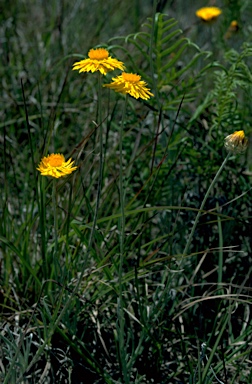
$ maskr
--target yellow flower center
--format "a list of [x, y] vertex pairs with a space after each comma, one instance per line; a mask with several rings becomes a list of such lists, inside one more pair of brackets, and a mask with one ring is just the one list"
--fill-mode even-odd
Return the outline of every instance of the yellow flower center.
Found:
[[107, 59], [109, 57], [109, 53], [106, 49], [102, 48], [97, 48], [99, 49], [91, 49], [88, 54], [89, 58], [93, 60], [100, 60]]
[[140, 81], [141, 77], [141, 76], [134, 74], [130, 73], [126, 73], [124, 72], [123, 71], [122, 76], [124, 80], [125, 81], [135, 83]]
[[62, 155], [58, 154], [51, 154], [47, 159], [49, 165], [53, 167], [57, 167], [61, 166], [64, 161], [64, 157]]

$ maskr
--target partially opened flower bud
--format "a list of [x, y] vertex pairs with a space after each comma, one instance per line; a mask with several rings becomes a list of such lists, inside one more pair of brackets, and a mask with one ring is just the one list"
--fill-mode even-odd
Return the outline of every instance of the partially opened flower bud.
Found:
[[239, 131], [236, 131], [232, 134], [227, 136], [224, 141], [224, 145], [227, 151], [233, 153], [237, 154], [242, 153], [247, 149], [248, 144], [248, 140], [245, 136], [245, 134], [243, 130]]
[[230, 24], [227, 31], [224, 36], [225, 39], [227, 39], [231, 38], [233, 34], [239, 31], [240, 27], [237, 21], [235, 20], [233, 20]]

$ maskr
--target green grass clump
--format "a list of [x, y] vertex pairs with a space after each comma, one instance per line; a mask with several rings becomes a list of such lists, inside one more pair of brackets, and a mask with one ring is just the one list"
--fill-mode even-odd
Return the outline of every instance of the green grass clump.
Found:
[[[252, 52], [250, 24], [251, 9], [250, 2], [221, 1], [222, 14], [211, 25], [196, 19], [195, 10], [203, 5], [198, 0], [193, 6], [178, 0], [143, 5], [139, 2], [96, 2], [91, 6], [85, 2], [12, 3], [3, 7], [1, 29], [3, 36], [1, 47], [2, 115], [0, 140], [2, 159], [0, 172], [2, 191], [0, 210], [1, 314], [0, 381], [4, 383], [168, 383], [251, 383], [251, 349], [252, 325], [250, 313], [251, 297], [251, 144], [243, 154], [227, 153], [223, 145], [226, 135], [243, 130], [249, 139], [251, 135], [251, 64]], [[139, 74], [154, 96], [145, 100], [123, 95], [103, 87], [121, 73], [118, 69], [103, 76], [98, 73], [79, 73], [72, 71], [72, 64], [87, 57], [89, 48], [105, 47], [113, 57], [124, 62], [127, 72]], [[52, 153], [62, 153], [66, 159], [72, 158], [77, 169], [67, 176], [55, 179], [41, 175], [37, 168], [42, 158]], [[237, 20], [238, 28], [229, 27], [232, 20]]]

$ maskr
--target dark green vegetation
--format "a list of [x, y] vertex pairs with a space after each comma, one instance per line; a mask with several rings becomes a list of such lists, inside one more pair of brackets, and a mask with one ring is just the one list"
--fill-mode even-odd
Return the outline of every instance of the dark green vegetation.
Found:
[[[6, 383], [185, 383], [252, 383], [251, 261], [252, 231], [251, 177], [252, 165], [251, 146], [244, 155], [231, 155], [210, 193], [192, 239], [187, 255], [182, 256], [198, 210], [211, 182], [226, 156], [223, 139], [238, 129], [250, 136], [252, 111], [251, 100], [252, 82], [251, 1], [225, 0], [217, 2], [224, 13], [210, 26], [196, 19], [195, 9], [207, 5], [202, 1], [160, 1], [156, 8], [146, 1], [53, 1], [2, 1], [1, 10], [1, 170], [0, 241], [1, 285], [0, 381]], [[89, 49], [98, 45], [107, 47], [112, 55], [125, 63], [128, 72], [139, 73], [156, 96], [147, 101], [128, 99], [127, 109], [122, 123], [123, 96], [103, 88], [101, 96], [102, 114], [100, 121], [98, 109], [98, 74], [72, 72], [72, 63], [85, 57]], [[71, 156], [80, 168], [68, 177], [56, 180], [57, 206], [53, 199], [53, 181], [40, 175], [36, 168], [42, 157], [52, 152], [64, 154], [67, 160]], [[122, 222], [119, 192], [119, 173], [123, 176], [125, 222], [123, 248], [120, 243]], [[102, 179], [100, 175], [100, 123], [102, 127], [103, 154], [105, 158]], [[123, 123], [123, 167], [119, 165], [119, 133]], [[239, 30], [230, 30], [231, 20], [238, 20]], [[115, 74], [110, 72], [101, 82], [108, 83]], [[97, 215], [96, 206], [99, 187], [101, 191]]]

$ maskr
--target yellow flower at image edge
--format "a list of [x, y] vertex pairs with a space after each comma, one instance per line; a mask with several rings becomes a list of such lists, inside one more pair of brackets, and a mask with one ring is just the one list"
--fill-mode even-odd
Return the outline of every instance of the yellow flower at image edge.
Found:
[[70, 158], [66, 163], [64, 156], [61, 154], [51, 154], [46, 157], [43, 157], [37, 169], [41, 172], [41, 175], [46, 176], [50, 176], [55, 178], [59, 178], [70, 174], [75, 170], [77, 169], [77, 166], [73, 166], [74, 161], [70, 161], [73, 160]]
[[124, 94], [129, 94], [136, 99], [141, 98], [145, 100], [149, 99], [152, 96], [154, 96], [147, 87], [147, 83], [146, 82], [141, 80], [141, 76], [137, 75], [138, 74], [127, 73], [123, 72], [122, 75], [112, 78], [113, 82], [109, 84], [105, 84], [104, 87], [107, 87], [112, 89], [116, 92], [118, 92]]
[[224, 141], [224, 145], [227, 151], [233, 153], [240, 154], [238, 153], [243, 153], [247, 148], [248, 144], [248, 140], [245, 136], [245, 134], [243, 130], [239, 130], [241, 131], [236, 131], [232, 134], [227, 136]]
[[205, 7], [198, 9], [196, 12], [196, 16], [200, 18], [204, 21], [207, 22], [212, 21], [218, 17], [222, 12], [218, 7]]
[[99, 48], [95, 49], [91, 49], [88, 54], [89, 58], [87, 59], [82, 60], [73, 64], [73, 70], [79, 70], [79, 73], [84, 72], [92, 72], [100, 71], [101, 74], [105, 75], [110, 71], [117, 69], [124, 70], [125, 68], [123, 62], [117, 60], [109, 56], [109, 52], [104, 48]]

